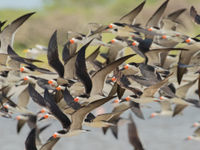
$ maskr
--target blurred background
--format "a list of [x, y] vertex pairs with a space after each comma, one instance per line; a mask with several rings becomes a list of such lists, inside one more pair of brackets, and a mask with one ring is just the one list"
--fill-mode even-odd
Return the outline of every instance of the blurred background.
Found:
[[[122, 16], [130, 11], [143, 1], [141, 0], [0, 0], [0, 20], [2, 21], [7, 20], [7, 23], [9, 23], [18, 17], [29, 12], [37, 12], [21, 26], [16, 35], [14, 47], [19, 52], [24, 49], [33, 47], [37, 44], [41, 44], [47, 46], [50, 37], [55, 30], [58, 29], [58, 37], [59, 45], [61, 46], [66, 42], [68, 30], [84, 33], [88, 32], [87, 24], [93, 22], [104, 24], [108, 24], [117, 20]], [[168, 117], [157, 117], [153, 119], [148, 118], [151, 113], [160, 109], [159, 104], [153, 104], [150, 109], [144, 108], [145, 121], [137, 118], [134, 116], [143, 145], [148, 150], [199, 150], [200, 143], [195, 141], [186, 141], [184, 140], [187, 136], [192, 134], [194, 130], [190, 127], [194, 122], [200, 120], [199, 114], [199, 109], [191, 108], [184, 110], [183, 114], [174, 118]], [[100, 150], [112, 150], [133, 149], [128, 141], [127, 132], [127, 126], [125, 125], [119, 129], [119, 139], [117, 140], [113, 137], [110, 130], [106, 136], [101, 132], [101, 129], [91, 129], [92, 132], [69, 138], [64, 138], [59, 141], [54, 150], [63, 150], [67, 149], [74, 150], [82, 149], [93, 150], [91, 149]], [[1, 150], [17, 150], [24, 149], [24, 141], [30, 129], [26, 126], [18, 136], [16, 133], [16, 121], [0, 118], [0, 125], [1, 141], [0, 139]], [[191, 36], [200, 33], [200, 28], [192, 22], [189, 16], [189, 10], [192, 5], [194, 5], [200, 13], [200, 0], [170, 0], [167, 9], [165, 13], [167, 14], [179, 8], [187, 8], [187, 10], [182, 17], [182, 20], [186, 23], [186, 27], [188, 27], [181, 31]], [[137, 18], [137, 23], [145, 23], [147, 19], [151, 16], [164, 0], [148, 0], [143, 10]], [[48, 129], [42, 137], [44, 141], [56, 130], [60, 129], [59, 123], [53, 125], [51, 132]], [[110, 107], [107, 106], [107, 110], [111, 111]], [[128, 112], [122, 115], [127, 117]]]
[[[143, 1], [141, 0], [77, 0], [16, 0], [13, 3], [13, 0], [0, 0], [0, 20], [7, 20], [7, 23], [9, 23], [18, 17], [26, 13], [31, 12], [36, 12], [19, 30], [16, 36], [15, 48], [19, 49], [32, 48], [36, 43], [40, 44], [47, 45], [49, 38], [53, 32], [57, 29], [59, 38], [59, 44], [63, 45], [66, 40], [66, 35], [69, 30], [78, 32], [87, 33], [88, 31], [87, 24], [93, 22], [104, 24], [112, 23], [114, 21], [118, 20], [122, 16], [130, 11], [140, 3]], [[137, 18], [137, 22], [141, 23], [145, 23], [146, 18], [147, 20], [164, 0], [148, 0], [143, 10]], [[199, 0], [170, 0], [167, 9], [166, 13], [169, 13], [179, 8], [190, 8], [192, 4], [198, 9]], [[190, 12], [188, 10], [182, 17], [187, 23], [187, 21], [197, 30], [199, 29], [194, 25], [188, 17]], [[183, 29], [188, 33], [194, 34], [193, 30], [187, 30]]]

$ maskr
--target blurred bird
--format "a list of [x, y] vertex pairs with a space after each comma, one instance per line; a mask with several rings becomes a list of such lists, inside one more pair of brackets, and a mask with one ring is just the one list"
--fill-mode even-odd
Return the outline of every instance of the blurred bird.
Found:
[[35, 48], [31, 48], [23, 50], [23, 51], [26, 55], [26, 58], [36, 59], [38, 56], [42, 55], [47, 54], [47, 48], [41, 45], [37, 44], [36, 43]]
[[130, 144], [134, 147], [135, 150], [144, 150], [144, 149], [139, 137], [136, 125], [131, 115], [129, 115], [130, 124], [129, 122], [128, 125], [128, 135]]

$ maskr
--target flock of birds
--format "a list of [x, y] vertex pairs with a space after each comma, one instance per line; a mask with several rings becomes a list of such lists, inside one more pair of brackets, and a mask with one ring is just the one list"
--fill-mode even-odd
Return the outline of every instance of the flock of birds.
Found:
[[[26, 150], [51, 150], [60, 138], [74, 136], [89, 131], [82, 128], [85, 126], [99, 128], [103, 129], [104, 134], [110, 129], [115, 137], [118, 138], [118, 125], [124, 121], [128, 123], [128, 133], [130, 142], [136, 150], [143, 150], [144, 148], [138, 135], [136, 126], [131, 115], [127, 119], [120, 117], [125, 111], [130, 110], [141, 119], [145, 119], [140, 106], [145, 106], [150, 103], [159, 103], [161, 107], [161, 111], [150, 114], [151, 119], [156, 116], [175, 116], [182, 113], [185, 107], [200, 107], [200, 100], [191, 97], [187, 97], [188, 90], [195, 85], [196, 89], [192, 91], [200, 97], [200, 78], [198, 69], [200, 56], [199, 54], [200, 46], [199, 34], [195, 37], [191, 37], [178, 31], [180, 26], [185, 27], [179, 16], [187, 10], [185, 8], [174, 11], [165, 16], [163, 15], [169, 1], [170, 0], [166, 0], [155, 12], [150, 18], [145, 25], [135, 23], [136, 16], [142, 11], [146, 1], [144, 1], [131, 11], [113, 23], [106, 25], [91, 23], [89, 33], [85, 35], [81, 33], [73, 32], [68, 32], [68, 40], [64, 46], [62, 52], [62, 62], [59, 57], [57, 39], [57, 30], [53, 33], [46, 48], [38, 45], [35, 49], [27, 49], [28, 57], [22, 57], [17, 54], [13, 48], [14, 36], [16, 31], [33, 13], [26, 14], [18, 18], [2, 29], [6, 21], [0, 23], [1, 30], [0, 35], [1, 46], [0, 53], [0, 115], [6, 118], [14, 118], [18, 121], [17, 126], [17, 132], [19, 133], [25, 123], [29, 125], [30, 131], [26, 139], [25, 144]], [[48, 129], [49, 125], [42, 126], [37, 124], [46, 119], [50, 119], [61, 122], [62, 128], [58, 131], [54, 132], [50, 138], [43, 145], [39, 137], [41, 132]], [[113, 106], [112, 111], [94, 115], [93, 111], [111, 101]], [[43, 68], [34, 64], [43, 62], [37, 59], [37, 55], [47, 54], [49, 67]], [[200, 17], [193, 5], [190, 9], [190, 20], [197, 24], [200, 24]], [[200, 123], [196, 122], [193, 126], [198, 127], [193, 134], [186, 139], [200, 140]], [[126, 60], [136, 55], [141, 56], [145, 61], [141, 63], [132, 62], [125, 64]], [[114, 39], [107, 43], [102, 41], [102, 34], [109, 33], [116, 35]], [[39, 105], [41, 109], [32, 111], [27, 106], [30, 100]], [[86, 52], [91, 44], [99, 47], [86, 58]], [[125, 50], [128, 46], [133, 52], [133, 54], [125, 55]], [[101, 53], [100, 48], [105, 46], [109, 51], [106, 53]], [[19, 89], [23, 89], [18, 96], [16, 102], [14, 97]], [[99, 56], [104, 57], [105, 63], [96, 59]], [[169, 52], [173, 50], [176, 50], [176, 55]]]

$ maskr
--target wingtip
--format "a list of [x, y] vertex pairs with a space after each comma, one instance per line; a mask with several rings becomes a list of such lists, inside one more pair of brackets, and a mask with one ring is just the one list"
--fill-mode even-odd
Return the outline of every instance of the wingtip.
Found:
[[180, 86], [184, 73], [185, 75], [186, 72], [186, 68], [182, 68], [178, 66], [177, 69], [177, 81]]
[[166, 0], [163, 4], [163, 5], [167, 5], [170, 0]]
[[146, 1], [147, 0], [145, 0], [139, 5], [143, 7], [145, 5]]
[[127, 55], [122, 58], [124, 58], [128, 59], [136, 55], [137, 54], [129, 54], [131, 55]]
[[143, 4], [143, 6], [146, 2], [146, 0], [145, 0], [140, 4]]
[[57, 28], [53, 33], [52, 37], [58, 38], [57, 37]]
[[178, 114], [174, 112], [172, 115], [172, 117], [174, 117]]
[[9, 51], [13, 49], [12, 48], [9, 44], [7, 47], [7, 52], [9, 55]]
[[37, 12], [29, 12], [31, 13], [27, 13], [21, 16], [20, 19], [21, 17], [26, 18], [25, 21], [27, 19], [36, 13]]
[[8, 55], [14, 55], [18, 56], [10, 45], [8, 45], [7, 50]]
[[36, 13], [35, 11], [33, 12], [28, 13], [25, 15], [30, 15], [30, 16]]
[[[48, 49], [55, 49], [56, 48], [57, 50], [57, 30], [55, 30], [51, 36], [50, 41], [49, 39]], [[48, 54], [48, 53], [47, 52], [47, 54]]]
[[179, 85], [181, 84], [182, 76], [178, 71], [177, 73], [177, 81]]

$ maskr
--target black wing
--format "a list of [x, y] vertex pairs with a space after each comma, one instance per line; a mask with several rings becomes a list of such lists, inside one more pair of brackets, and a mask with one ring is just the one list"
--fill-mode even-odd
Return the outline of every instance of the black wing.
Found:
[[62, 92], [63, 94], [64, 99], [68, 106], [72, 107], [74, 110], [77, 110], [82, 107], [81, 106], [79, 103], [75, 102], [73, 97], [72, 97], [70, 93], [67, 89], [66, 87], [65, 90]]
[[18, 120], [17, 125], [17, 133], [20, 133], [21, 130], [24, 125], [25, 125], [26, 121], [24, 120]]
[[169, 1], [170, 0], [166, 0], [157, 10], [147, 22], [146, 26], [153, 27], [159, 27], [159, 23], [164, 12], [166, 8]]
[[36, 128], [33, 128], [28, 135], [27, 139], [26, 137], [25, 146], [26, 150], [37, 150], [36, 145], [36, 141], [35, 143], [36, 139]]
[[29, 94], [33, 101], [40, 105], [40, 106], [45, 107], [46, 107], [46, 104], [44, 98], [37, 92], [33, 86], [34, 85], [29, 84], [28, 87]]
[[194, 21], [198, 24], [200, 24], [200, 15], [198, 15], [196, 10], [193, 5], [190, 9], [190, 16], [193, 17]]
[[141, 119], [144, 119], [144, 116], [140, 108], [140, 104], [133, 101], [130, 101], [131, 109], [131, 110], [135, 115]]
[[92, 40], [86, 44], [79, 50], [76, 60], [75, 64], [76, 70], [76, 74], [77, 76], [81, 81], [84, 85], [85, 87], [85, 91], [87, 95], [89, 95], [91, 91], [92, 87], [92, 81], [87, 71], [86, 63], [85, 58], [85, 53], [86, 49], [92, 41]]
[[57, 73], [53, 72], [52, 72], [49, 70], [44, 68], [38, 67], [32, 64], [30, 65], [29, 66], [35, 70], [36, 70], [41, 73], [46, 74], [52, 74], [52, 75]]
[[55, 31], [51, 37], [49, 42], [48, 47], [47, 56], [49, 65], [58, 73], [60, 77], [63, 77], [64, 75], [64, 67], [62, 63], [60, 62], [58, 54], [57, 36], [57, 31]]
[[4, 22], [0, 21], [0, 31], [2, 31], [2, 28], [7, 21], [2, 21]]
[[128, 124], [128, 133], [129, 141], [135, 149], [136, 150], [144, 150], [144, 149], [141, 142], [137, 132], [137, 129], [135, 123], [132, 118], [130, 114], [130, 118], [129, 116], [131, 122]]
[[65, 65], [67, 63], [69, 59], [75, 55], [77, 48], [77, 43], [74, 43], [72, 44], [68, 41], [64, 46], [62, 53], [62, 59]]
[[34, 12], [30, 12], [32, 13], [28, 13], [20, 17], [15, 20], [10, 24], [5, 27], [3, 31], [3, 32], [7, 32], [14, 33], [27, 19], [34, 14], [36, 13]]
[[65, 65], [67, 63], [70, 58], [70, 49], [69, 51], [70, 42], [68, 41], [64, 46], [62, 53], [62, 59]]
[[67, 116], [62, 112], [55, 102], [54, 98], [50, 94], [48, 91], [48, 90], [45, 89], [44, 96], [44, 97], [46, 104], [47, 107], [51, 112], [61, 123], [63, 127], [63, 128], [68, 129], [71, 124], [71, 122]]

